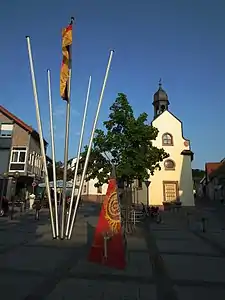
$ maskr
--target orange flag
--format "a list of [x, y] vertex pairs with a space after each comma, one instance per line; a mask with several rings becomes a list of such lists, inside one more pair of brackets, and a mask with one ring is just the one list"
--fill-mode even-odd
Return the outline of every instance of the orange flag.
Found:
[[62, 99], [67, 101], [69, 100], [68, 89], [68, 84], [70, 73], [69, 71], [71, 67], [71, 57], [72, 37], [72, 20], [71, 22], [67, 27], [62, 30], [62, 51], [63, 57], [60, 75], [60, 95]]
[[109, 182], [107, 193], [104, 200], [98, 221], [94, 237], [94, 241], [91, 248], [88, 259], [89, 261], [108, 266], [113, 268], [122, 269], [126, 268], [126, 263], [124, 241], [121, 224], [121, 216], [119, 204], [118, 199], [116, 179], [110, 179]]

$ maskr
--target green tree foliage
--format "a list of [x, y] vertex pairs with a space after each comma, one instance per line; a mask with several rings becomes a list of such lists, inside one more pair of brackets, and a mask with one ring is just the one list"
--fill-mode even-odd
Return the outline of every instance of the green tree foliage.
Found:
[[[145, 113], [140, 114], [136, 119], [133, 110], [127, 99], [126, 95], [119, 93], [117, 98], [113, 105], [110, 108], [109, 119], [103, 123], [105, 128], [105, 131], [98, 129], [96, 130], [89, 162], [87, 173], [87, 179], [95, 178], [97, 177], [99, 182], [96, 186], [101, 185], [108, 181], [109, 175], [112, 169], [112, 164], [115, 164], [117, 179], [129, 185], [135, 178], [143, 181], [149, 178], [147, 168], [153, 176], [153, 174], [155, 169], [160, 169], [160, 164], [165, 158], [169, 156], [163, 149], [159, 149], [151, 144], [153, 140], [155, 140], [158, 134], [158, 129], [148, 124], [147, 119], [148, 115]], [[87, 145], [82, 155], [82, 160], [84, 163], [87, 151]]]
[[192, 174], [193, 178], [203, 178], [205, 175], [205, 171], [204, 171], [200, 169], [192, 169]]

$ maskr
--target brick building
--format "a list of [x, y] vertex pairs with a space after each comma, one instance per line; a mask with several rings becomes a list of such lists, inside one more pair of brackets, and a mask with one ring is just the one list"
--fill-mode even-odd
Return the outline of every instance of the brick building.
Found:
[[[6, 197], [10, 199], [12, 195], [24, 193], [27, 190], [32, 190], [32, 185], [33, 181], [40, 182], [43, 178], [43, 168], [41, 156], [41, 152], [38, 132], [7, 110], [7, 109], [0, 105], [0, 189]], [[46, 150], [48, 144], [44, 139], [45, 149]]]

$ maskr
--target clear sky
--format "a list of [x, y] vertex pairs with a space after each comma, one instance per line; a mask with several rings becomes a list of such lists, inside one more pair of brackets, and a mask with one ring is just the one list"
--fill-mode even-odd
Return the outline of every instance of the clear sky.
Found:
[[21, 0], [2, 0], [0, 12], [0, 34], [1, 38], [0, 59], [1, 70], [0, 75], [1, 104], [33, 127], [37, 128], [25, 36], [30, 35], [32, 45], [40, 104], [45, 137], [49, 140], [49, 125], [47, 91], [47, 68], [51, 68], [52, 74], [53, 104], [56, 133], [57, 160], [63, 159], [65, 104], [59, 97], [59, 73], [61, 61], [61, 28], [67, 25], [72, 15], [76, 17], [76, 25], [74, 33], [73, 55], [71, 133], [69, 152], [69, 158], [76, 155], [85, 96], [89, 75], [93, 75], [93, 82], [84, 143], [87, 143], [89, 136], [101, 87], [110, 49], [114, 48], [116, 52], [114, 56], [99, 120], [98, 126], [107, 119], [109, 107], [115, 99], [118, 92], [126, 93], [135, 113], [148, 112], [150, 122], [153, 114], [152, 97], [158, 86], [158, 79], [162, 78], [164, 88], [169, 95], [170, 109], [184, 124], [184, 136], [190, 139], [195, 156], [193, 167], [203, 168], [205, 161], [218, 161], [225, 156], [225, 139], [224, 135], [225, 119], [225, 0], [114, 0], [78, 0], [74, 1], [44, 0], [35, 1]]

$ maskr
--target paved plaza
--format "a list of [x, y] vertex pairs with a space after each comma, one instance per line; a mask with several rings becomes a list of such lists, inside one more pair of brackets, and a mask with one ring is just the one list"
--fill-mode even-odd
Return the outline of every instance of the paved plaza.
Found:
[[[61, 299], [73, 299], [142, 300], [173, 300], [177, 299], [182, 300], [212, 299], [225, 300], [225, 233], [216, 222], [208, 222], [208, 227], [205, 233], [201, 233], [201, 216], [193, 215], [189, 226], [186, 216], [183, 212], [176, 213], [168, 212], [163, 213], [163, 224], [147, 223], [137, 228], [135, 234], [127, 238], [127, 268], [123, 271], [114, 270], [87, 262], [86, 258], [91, 244], [98, 217], [97, 213], [93, 205], [86, 205], [80, 209], [76, 224], [73, 237], [70, 241], [52, 240], [47, 211], [43, 211], [39, 221], [35, 221], [33, 212], [28, 212], [22, 215], [18, 214], [14, 220], [0, 218], [0, 283], [1, 299], [13, 300], [38, 299], [56, 300]], [[209, 219], [211, 212], [207, 212]]]

